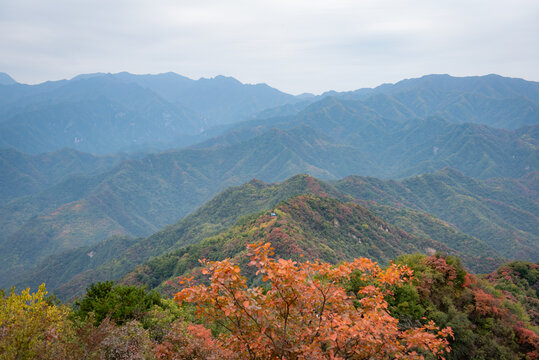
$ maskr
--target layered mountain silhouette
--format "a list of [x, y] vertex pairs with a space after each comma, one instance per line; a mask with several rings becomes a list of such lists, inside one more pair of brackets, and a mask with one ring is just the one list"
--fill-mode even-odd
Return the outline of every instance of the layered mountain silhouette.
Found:
[[236, 262], [245, 264], [248, 260], [245, 244], [270, 241], [275, 249], [277, 256], [299, 260], [300, 255], [311, 261], [321, 260], [336, 263], [364, 256], [385, 264], [400, 254], [417, 252], [440, 251], [450, 255], [458, 253], [439, 242], [426, 238], [417, 237], [387, 223], [364, 207], [351, 203], [344, 203], [335, 199], [313, 195], [301, 195], [282, 202], [275, 207], [272, 213], [262, 213], [240, 219], [234, 226], [219, 234], [204, 239], [198, 243], [152, 259], [138, 267], [124, 278], [126, 282], [146, 285], [152, 288], [164, 286], [163, 292], [168, 293], [166, 281], [178, 276], [186, 275], [200, 266], [198, 259], [221, 260], [228, 258], [235, 258]]
[[[445, 251], [457, 254], [478, 272], [496, 264], [476, 257], [538, 260], [538, 225], [537, 172], [539, 168], [538, 83], [495, 76], [456, 78], [445, 75], [432, 75], [358, 91], [294, 97], [264, 85], [247, 85], [226, 77], [192, 80], [176, 74], [140, 75], [123, 73], [81, 75], [76, 78], [30, 86], [3, 80], [0, 84], [0, 233], [0, 286], [8, 286], [17, 274], [19, 286], [46, 278], [67, 294], [74, 294], [90, 280], [121, 277], [146, 260], [227, 231], [240, 217], [262, 211], [297, 194], [321, 195], [298, 186], [258, 205], [245, 205], [246, 211], [227, 217], [222, 213], [211, 221], [194, 222], [204, 225], [193, 238], [163, 236], [160, 230], [187, 216], [222, 191], [257, 178], [265, 182], [281, 182], [301, 172], [331, 183], [316, 181], [332, 199], [366, 206], [371, 214], [417, 238], [443, 244]], [[130, 154], [102, 155], [124, 149]], [[163, 152], [147, 152], [170, 147], [176, 148]], [[409, 250], [394, 247], [393, 253]], [[261, 190], [273, 186], [260, 183]], [[140, 244], [152, 244], [148, 250]]]
[[[127, 160], [106, 172], [95, 175], [78, 175], [36, 194], [14, 199], [0, 208], [1, 224], [4, 230], [0, 247], [6, 255], [5, 266], [10, 263], [22, 266], [58, 251], [93, 244], [112, 235], [146, 236], [188, 214], [223, 189], [256, 178], [266, 181], [280, 181], [299, 173], [307, 173], [323, 179], [337, 179], [352, 174], [361, 174], [398, 177], [436, 170], [451, 165], [468, 175], [485, 178], [487, 174], [506, 176], [521, 176], [537, 168], [537, 151], [532, 141], [507, 130], [497, 130], [474, 125], [471, 132], [469, 125], [448, 124], [441, 121], [423, 121], [404, 130], [400, 129], [394, 137], [396, 143], [400, 138], [401, 146], [387, 144], [388, 150], [373, 145], [373, 151], [367, 153], [369, 146], [337, 143], [331, 138], [321, 134], [323, 121], [319, 123], [320, 132], [304, 124], [288, 130], [273, 128], [255, 137], [229, 145], [195, 148], [146, 156], [140, 159]], [[440, 132], [440, 139], [432, 140], [425, 134], [440, 123], [458, 129], [458, 133]], [[30, 246], [38, 240], [40, 247]], [[373, 144], [379, 135], [371, 137]], [[364, 135], [359, 129], [356, 134]], [[462, 144], [455, 144], [459, 138]], [[438, 145], [438, 152], [432, 150]]]
[[[404, 110], [418, 117], [439, 116], [449, 121], [460, 123], [465, 122], [480, 123], [495, 127], [514, 129], [524, 126], [537, 123], [538, 115], [539, 94], [537, 82], [530, 82], [520, 79], [506, 78], [492, 74], [485, 76], [477, 76], [456, 78], [446, 75], [429, 75], [416, 79], [407, 79], [394, 84], [385, 84], [372, 89], [360, 89], [355, 91], [339, 94], [342, 98], [353, 99], [363, 99], [375, 106], [383, 104], [389, 99], [400, 104], [400, 111]], [[326, 94], [335, 95], [334, 91]]]
[[210, 79], [191, 80], [172, 73], [157, 75], [136, 75], [122, 73], [118, 74], [95, 74], [79, 76], [72, 79], [35, 85], [9, 84], [5, 81], [0, 84], [0, 147], [10, 146], [24, 152], [33, 153], [52, 151], [65, 147], [70, 147], [82, 151], [101, 154], [133, 149], [160, 148], [196, 141], [196, 136], [209, 127], [243, 120], [264, 109], [295, 101], [295, 97], [283, 93], [264, 84], [246, 85], [232, 78], [218, 77]]
[[113, 74], [98, 73], [78, 76], [70, 80], [53, 81], [31, 86], [17, 83], [4, 73], [0, 82], [0, 147], [11, 147], [27, 153], [47, 152], [69, 147], [82, 151], [101, 154], [122, 151], [163, 149], [193, 144], [206, 138], [227, 131], [227, 125], [255, 117], [273, 118], [277, 116], [293, 115], [310, 104], [332, 96], [353, 102], [361, 101], [363, 112], [359, 116], [369, 118], [375, 114], [389, 120], [403, 121], [416, 118], [439, 117], [451, 123], [475, 123], [514, 130], [523, 126], [538, 124], [539, 116], [539, 85], [534, 82], [495, 76], [455, 78], [447, 75], [432, 75], [367, 89], [341, 93], [329, 92], [319, 96], [293, 96], [279, 91], [264, 84], [244, 84], [233, 78], [220, 76], [210, 79], [193, 80], [174, 73], [153, 75]]
[[538, 172], [531, 173], [522, 179], [510, 179], [481, 182], [464, 176], [455, 170], [448, 168], [431, 175], [422, 175], [399, 181], [384, 181], [374, 178], [351, 176], [334, 183], [339, 190], [356, 198], [373, 201], [382, 204], [399, 207], [407, 207], [432, 214], [452, 224], [463, 232], [477, 237], [508, 258], [533, 259], [539, 258], [538, 246], [539, 222]]

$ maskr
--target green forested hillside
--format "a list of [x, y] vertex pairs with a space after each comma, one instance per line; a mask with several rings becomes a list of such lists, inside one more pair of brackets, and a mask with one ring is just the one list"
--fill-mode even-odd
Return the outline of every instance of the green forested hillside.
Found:
[[[226, 190], [192, 214], [172, 225], [153, 235], [138, 241], [126, 249], [118, 252], [114, 259], [101, 262], [100, 244], [80, 250], [75, 250], [46, 259], [34, 269], [25, 274], [23, 279], [15, 281], [16, 285], [35, 284], [60, 277], [72, 279], [58, 289], [51, 284], [49, 288], [64, 296], [68, 296], [81, 292], [89, 283], [119, 277], [148, 259], [199, 241], [206, 237], [218, 234], [234, 224], [240, 217], [263, 210], [269, 211], [275, 204], [292, 196], [303, 194], [312, 194], [350, 201], [354, 199], [344, 195], [331, 185], [308, 176], [302, 175], [291, 178], [283, 183], [269, 184], [254, 180], [242, 186], [230, 188]], [[384, 221], [398, 226], [415, 236], [442, 242], [462, 254], [464, 261], [475, 271], [489, 271], [499, 264], [500, 255], [481, 241], [454, 229], [444, 222], [426, 214], [404, 208], [398, 209], [360, 201]], [[72, 254], [85, 254], [93, 251], [95, 255], [91, 262], [83, 256], [80, 258]], [[50, 262], [60, 265], [53, 271], [41, 271]], [[113, 243], [111, 238], [109, 245]]]
[[498, 128], [515, 129], [538, 122], [539, 86], [537, 82], [529, 82], [522, 79], [506, 78], [492, 74], [486, 76], [454, 77], [447, 75], [427, 75], [420, 78], [402, 80], [394, 84], [384, 84], [373, 89], [360, 89], [356, 91], [341, 93], [330, 92], [328, 94], [346, 99], [357, 99], [362, 100], [378, 110], [386, 106], [381, 99], [390, 98], [392, 103], [399, 103], [400, 113], [422, 118], [428, 116], [439, 116], [449, 121], [457, 123], [467, 122], [484, 124]]
[[34, 194], [44, 190], [77, 174], [91, 174], [106, 171], [123, 160], [127, 159], [129, 155], [121, 154], [102, 156], [97, 156], [68, 149], [64, 149], [49, 153], [37, 155], [28, 155], [11, 148], [0, 150], [0, 204], [3, 204], [10, 200], [21, 196]]
[[[515, 297], [516, 291], [509, 292], [504, 289], [522, 287], [522, 280], [530, 287], [537, 287], [537, 264], [523, 262], [506, 264], [490, 275], [478, 277], [464, 271], [458, 258], [439, 256], [427, 256], [415, 254], [398, 257], [397, 263], [406, 265], [413, 270], [415, 279], [411, 285], [406, 285], [396, 290], [395, 294], [389, 300], [391, 313], [400, 319], [400, 326], [407, 328], [417, 325], [426, 319], [434, 320], [438, 326], [450, 326], [455, 336], [450, 343], [452, 349], [446, 358], [453, 359], [532, 359], [539, 355], [538, 330], [533, 307], [529, 307], [526, 299], [521, 291], [519, 297]], [[523, 274], [505, 280], [505, 288], [494, 278], [493, 274], [520, 273], [509, 269], [519, 269]], [[537, 298], [534, 293], [531, 298], [536, 302]]]
[[[81, 273], [89, 269], [94, 269], [109, 262], [116, 261], [120, 254], [124, 254], [126, 250], [141, 240], [140, 238], [132, 238], [116, 236], [107, 239], [93, 246], [87, 246], [65, 251], [58, 254], [52, 255], [46, 258], [30, 270], [16, 275], [9, 280], [10, 284], [19, 288], [24, 288], [29, 287], [36, 290], [42, 283], [46, 283], [49, 289], [53, 290], [67, 283], [72, 279], [74, 275]], [[117, 278], [123, 275], [123, 271], [116, 273], [106, 273], [104, 277], [99, 280], [105, 280]]]
[[535, 326], [539, 326], [539, 264], [520, 261], [517, 261], [506, 264], [490, 274], [486, 277], [493, 285], [497, 289], [519, 301], [519, 303], [523, 305], [530, 316], [530, 320]]
[[[145, 236], [152, 233], [184, 216], [228, 186], [240, 184], [255, 177], [271, 181], [283, 180], [295, 174], [307, 171], [321, 177], [331, 177], [331, 172], [344, 167], [350, 170], [367, 166], [359, 155], [349, 160], [345, 157], [358, 152], [348, 146], [332, 144], [320, 138], [310, 128], [300, 128], [289, 132], [274, 130], [255, 139], [222, 149], [194, 149], [150, 155], [140, 159], [128, 160], [107, 172], [92, 176], [82, 176], [74, 177], [38, 194], [15, 199], [1, 208], [1, 226], [6, 229], [0, 236], [0, 256], [3, 261], [2, 269], [14, 264], [21, 266], [33, 263], [53, 253], [80, 246], [91, 245], [111, 235]], [[37, 241], [41, 242], [39, 247], [32, 246]]]
[[[395, 225], [416, 236], [439, 241], [459, 252], [466, 264], [476, 271], [488, 272], [500, 263], [496, 258], [509, 256], [506, 249], [515, 249], [511, 256], [533, 259], [537, 251], [537, 243], [532, 232], [526, 229], [535, 226], [534, 210], [537, 206], [537, 200], [526, 195], [534, 190], [525, 186], [535, 186], [534, 178], [513, 179], [482, 182], [468, 178], [453, 170], [448, 169], [432, 175], [425, 175], [400, 182], [379, 180], [374, 178], [350, 177], [334, 183], [334, 186], [306, 176], [296, 176], [280, 184], [265, 184], [259, 181], [253, 181], [243, 186], [227, 190], [184, 219], [118, 253], [115, 259], [87, 267], [68, 262], [57, 271], [64, 271], [66, 278], [72, 279], [59, 291], [68, 294], [78, 293], [90, 283], [118, 277], [150, 258], [199, 241], [205, 237], [217, 234], [235, 223], [239, 217], [265, 209], [269, 210], [276, 203], [295, 195], [307, 193], [330, 196], [337, 199], [358, 201], [386, 222]], [[452, 204], [467, 207], [476, 217], [483, 227], [468, 226], [464, 220], [474, 220], [467, 214], [459, 211], [460, 218], [450, 211]], [[20, 285], [32, 278], [32, 284], [57, 275], [33, 270], [27, 274], [24, 281], [16, 281]], [[531, 240], [527, 243], [516, 241], [512, 234], [516, 229]], [[425, 214], [426, 211], [435, 214], [443, 221]], [[482, 256], [484, 260], [478, 261], [473, 256]], [[101, 255], [96, 251], [96, 259]], [[505, 236], [498, 229], [509, 235]], [[37, 269], [45, 266], [40, 264]]]
[[[402, 181], [385, 181], [374, 178], [352, 176], [339, 181], [335, 185], [339, 190], [356, 198], [374, 201], [383, 204], [399, 207], [408, 207], [430, 213], [452, 224], [462, 231], [478, 238], [509, 258], [519, 258], [535, 261], [539, 256], [539, 220], [537, 216], [539, 209], [536, 193], [531, 197], [535, 190], [526, 188], [527, 183], [537, 186], [533, 179], [537, 177], [531, 174], [520, 180], [513, 180], [482, 182], [466, 177], [453, 169], [445, 169], [440, 172], [413, 177]], [[506, 185], [497, 186], [497, 182]]]
[[[102, 281], [108, 278], [117, 278], [149, 258], [149, 255], [161, 255], [142, 266], [173, 266], [175, 254], [190, 254], [213, 245], [214, 236], [221, 231], [229, 234], [219, 239], [241, 238], [246, 241], [255, 241], [244, 233], [249, 233], [252, 222], [234, 227], [230, 230], [224, 230], [232, 225], [228, 216], [226, 223], [219, 226], [213, 226], [212, 216], [207, 216], [214, 211], [219, 214], [229, 211], [233, 202], [227, 202], [227, 191], [211, 202], [209, 207], [204, 206], [200, 211], [157, 234], [137, 243], [114, 260], [92, 271], [88, 271], [77, 276], [71, 281], [56, 290], [59, 296], [68, 298], [81, 291], [92, 281]], [[374, 235], [373, 243], [360, 251], [371, 251], [373, 256], [382, 260], [387, 259], [384, 250], [390, 253], [398, 253], [408, 246], [422, 252], [433, 252], [437, 250], [462, 256], [467, 266], [475, 271], [487, 272], [498, 266], [502, 261], [500, 256], [481, 241], [455, 230], [443, 222], [426, 214], [404, 209], [396, 209], [371, 203], [367, 207], [372, 208], [378, 219], [405, 229], [407, 233], [401, 233], [414, 238], [415, 245], [396, 244], [390, 245], [378, 244]], [[302, 223], [294, 228], [297, 233], [286, 235], [286, 238], [297, 236], [301, 237], [307, 231], [315, 232], [314, 238], [329, 236], [328, 234], [318, 234], [319, 229], [307, 220], [295, 217], [305, 215], [293, 208], [289, 216]], [[288, 181], [287, 187], [298, 180], [305, 179], [314, 185], [304, 189], [305, 193], [321, 195], [332, 194], [335, 190], [326, 192], [327, 185], [308, 177], [297, 177]], [[352, 241], [356, 235], [339, 235], [338, 244], [326, 245], [335, 250], [341, 248], [339, 241]], [[261, 208], [267, 209], [263, 216], [267, 215], [273, 207], [274, 200], [261, 203]], [[249, 194], [250, 186], [246, 185], [234, 191]], [[320, 200], [334, 205], [339, 203], [336, 199], [326, 198]], [[174, 245], [168, 247], [168, 251], [164, 251], [163, 241], [167, 239], [169, 244], [176, 241]], [[171, 253], [166, 253], [189, 244], [196, 244]], [[280, 196], [290, 195], [285, 187], [285, 192], [279, 191]], [[234, 249], [243, 251], [243, 242]], [[215, 247], [216, 252], [223, 243], [219, 242]], [[332, 217], [337, 210], [333, 209], [328, 216]], [[313, 248], [320, 247], [317, 240], [311, 240], [316, 243]], [[377, 248], [381, 246], [387, 246], [383, 251]], [[257, 219], [256, 213], [249, 218]], [[317, 208], [317, 212], [324, 212], [325, 210]], [[334, 241], [327, 238], [324, 243]], [[419, 243], [425, 244], [422, 248], [418, 247]], [[281, 242], [280, 238], [271, 241]], [[381, 231], [379, 225], [375, 232]], [[311, 251], [306, 248], [304, 243], [304, 251]], [[238, 213], [233, 219], [239, 219]], [[199, 223], [206, 218], [206, 223]], [[199, 224], [193, 228], [192, 223]], [[352, 222], [359, 221], [356, 217]], [[275, 234], [281, 234], [279, 229]], [[362, 224], [355, 226], [359, 229]], [[269, 188], [273, 193], [274, 189]]]
[[[289, 130], [272, 129], [253, 138], [226, 146], [203, 147], [150, 155], [140, 159], [126, 161], [105, 173], [93, 176], [74, 177], [42, 193], [15, 199], [1, 208], [3, 233], [0, 247], [11, 251], [8, 256], [14, 263], [33, 262], [53, 253], [79, 246], [91, 245], [111, 235], [145, 236], [189, 213], [227, 186], [237, 185], [255, 177], [267, 181], [280, 181], [299, 173], [307, 173], [323, 179], [336, 179], [351, 174], [416, 174], [423, 171], [434, 171], [450, 163], [468, 175], [487, 178], [491, 175], [520, 176], [537, 168], [537, 148], [523, 135], [517, 136], [514, 132], [490, 129], [478, 126], [448, 124], [440, 120], [411, 122], [387, 137], [371, 126], [365, 131], [353, 128], [341, 131], [360, 137], [354, 141], [358, 146], [336, 143], [334, 139], [320, 133], [325, 128], [318, 125], [320, 132], [304, 124]], [[38, 238], [42, 246], [35, 254], [25, 253]], [[379, 147], [394, 138], [396, 143], [384, 149]], [[370, 142], [374, 144], [377, 139], [385, 139], [368, 151]], [[442, 140], [427, 136], [438, 131]], [[361, 138], [372, 130], [372, 137], [368, 141]], [[524, 245], [529, 242], [528, 234], [523, 234]], [[341, 108], [342, 104], [336, 103], [328, 109]], [[501, 229], [514, 226], [507, 222]]]
[[[343, 203], [335, 199], [310, 195], [301, 195], [282, 202], [273, 209], [274, 217], [269, 211], [244, 217], [231, 228], [217, 235], [208, 237], [195, 244], [155, 258], [138, 267], [135, 272], [127, 276], [126, 281], [148, 285], [151, 289], [174, 277], [190, 273], [199, 266], [198, 259], [219, 260], [230, 257], [241, 263], [246, 262], [245, 252], [246, 244], [261, 241], [270, 241], [279, 257], [299, 259], [300, 253], [308, 260], [320, 260], [334, 263], [362, 256], [371, 258], [384, 264], [401, 253], [439, 251], [452, 254], [459, 253], [441, 243], [427, 238], [420, 238], [409, 234], [380, 219], [364, 207], [351, 203]], [[166, 287], [172, 286], [170, 282]]]
[[462, 259], [466, 267], [471, 271], [475, 273], [485, 273], [490, 271], [499, 265], [504, 255], [496, 250], [485, 242], [464, 232], [460, 231], [450, 224], [432, 215], [422, 212], [403, 207], [397, 207], [382, 205], [372, 201], [355, 200], [367, 208], [374, 214], [385, 221], [398, 227], [410, 234], [420, 237], [429, 238], [442, 243], [460, 253], [459, 257]]
[[[299, 175], [277, 184], [266, 184], [258, 180], [253, 180], [244, 185], [227, 189], [193, 213], [147, 238], [140, 239], [124, 249], [114, 243], [120, 241], [125, 244], [123, 238], [112, 238], [105, 241], [107, 248], [111, 247], [118, 250], [114, 257], [109, 257], [107, 252], [103, 253], [101, 243], [88, 247], [72, 250], [43, 260], [43, 263], [27, 273], [21, 280], [18, 276], [7, 280], [21, 286], [37, 284], [44, 281], [48, 283], [59, 277], [71, 278], [75, 277], [71, 283], [64, 284], [63, 288], [76, 288], [65, 292], [80, 292], [92, 282], [119, 278], [139, 264], [153, 257], [189, 244], [196, 243], [206, 237], [222, 232], [235, 223], [240, 217], [267, 209], [281, 201], [290, 197], [306, 193], [323, 193], [340, 198], [344, 197], [330, 185], [305, 175]], [[60, 266], [52, 271], [41, 271], [51, 262]], [[90, 252], [95, 253], [91, 261], [82, 255]], [[55, 291], [56, 285], [50, 284], [49, 288]]]
[[[334, 97], [328, 97], [310, 105], [294, 116], [258, 120], [239, 125], [228, 134], [223, 135], [221, 144], [244, 141], [260, 134], [263, 130], [276, 127], [287, 129], [305, 125], [330, 137], [334, 143], [345, 144], [353, 147], [375, 164], [361, 174], [386, 178], [400, 178], [438, 170], [448, 166], [455, 168], [467, 175], [482, 179], [497, 177], [519, 177], [539, 168], [538, 157], [538, 137], [536, 125], [512, 131], [492, 128], [488, 126], [469, 123], [452, 123], [441, 117], [412, 117], [390, 98], [383, 102], [384, 106], [381, 111], [360, 100], [345, 100]], [[214, 138], [207, 145], [218, 143]]]

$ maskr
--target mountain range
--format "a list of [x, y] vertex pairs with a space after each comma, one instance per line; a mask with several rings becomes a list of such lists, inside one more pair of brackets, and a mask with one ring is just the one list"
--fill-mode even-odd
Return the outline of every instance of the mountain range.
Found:
[[[124, 72], [115, 74], [101, 73], [79, 75], [70, 80], [51, 81], [35, 85], [17, 84], [8, 74], [3, 74], [0, 83], [0, 147], [12, 147], [26, 153], [43, 153], [70, 147], [81, 151], [101, 154], [122, 151], [139, 151], [160, 150], [190, 145], [226, 131], [229, 125], [255, 117], [272, 118], [276, 116], [293, 115], [307, 106], [329, 97], [361, 103], [363, 110], [370, 110], [386, 119], [403, 121], [415, 118], [440, 117], [451, 123], [475, 123], [514, 130], [524, 126], [536, 124], [539, 118], [539, 83], [491, 75], [479, 77], [456, 78], [446, 75], [431, 75], [416, 79], [404, 80], [395, 84], [385, 84], [372, 89], [361, 89], [351, 92], [328, 92], [318, 96], [307, 94], [296, 96], [284, 93], [265, 84], [244, 84], [233, 78], [220, 76], [210, 79], [193, 80], [174, 73], [151, 75], [136, 75]], [[364, 111], [360, 116], [369, 116], [368, 111]]]
[[[69, 298], [80, 293], [92, 282], [121, 278], [137, 266], [146, 262], [150, 267], [169, 261], [169, 275], [176, 266], [167, 259], [178, 259], [174, 253], [186, 254], [186, 246], [193, 246], [197, 249], [205, 249], [205, 240], [234, 230], [245, 216], [254, 220], [260, 216], [267, 217], [268, 213], [280, 203], [304, 194], [310, 194], [318, 199], [314, 202], [329, 202], [341, 210], [345, 207], [362, 208], [361, 212], [371, 220], [349, 220], [349, 227], [360, 227], [366, 221], [378, 231], [390, 226], [407, 238], [405, 245], [395, 241], [391, 247], [390, 255], [375, 249], [383, 245], [369, 234], [364, 241], [371, 241], [370, 246], [356, 251], [353, 256], [371, 256], [383, 262], [406, 251], [439, 251], [461, 257], [470, 269], [480, 272], [490, 272], [502, 263], [504, 257], [537, 257], [537, 238], [532, 236], [528, 252], [509, 256], [495, 248], [496, 243], [490, 239], [489, 227], [480, 238], [469, 234], [466, 219], [460, 218], [460, 222], [452, 224], [416, 209], [427, 204], [432, 206], [443, 201], [449, 204], [459, 204], [460, 198], [469, 194], [471, 186], [482, 187], [482, 193], [474, 205], [466, 205], [484, 217], [499, 209], [491, 204], [494, 200], [512, 196], [519, 197], [516, 193], [490, 188], [488, 184], [467, 178], [453, 170], [447, 169], [439, 173], [405, 180], [406, 188], [398, 182], [380, 182], [376, 187], [368, 183], [377, 179], [363, 178], [367, 183], [361, 188], [361, 178], [353, 177], [334, 182], [324, 182], [306, 175], [297, 175], [281, 183], [266, 184], [258, 180], [251, 181], [242, 186], [229, 188], [180, 221], [146, 238], [130, 239], [115, 237], [98, 244], [64, 252], [45, 259], [33, 269], [19, 278], [17, 284], [35, 285], [45, 281], [61, 298]], [[325, 244], [334, 234], [328, 235], [314, 223], [302, 223], [300, 234], [311, 231], [316, 239], [323, 238]], [[408, 201], [408, 206], [395, 202], [392, 188], [404, 189], [406, 193], [416, 191], [407, 196], [417, 202]], [[410, 185], [427, 177], [433, 191], [424, 197], [421, 188]], [[161, 276], [150, 281], [148, 285], [157, 286], [166, 279]], [[368, 196], [373, 190], [380, 194], [380, 202], [375, 202]], [[537, 226], [536, 218], [529, 212], [527, 220], [532, 226]], [[324, 206], [320, 206], [315, 209], [319, 216], [326, 216]], [[435, 188], [452, 190], [450, 194], [436, 194]], [[517, 240], [506, 239], [506, 243], [519, 246]], [[508, 224], [502, 221], [491, 226], [500, 228]], [[528, 205], [537, 207], [537, 202], [529, 201]], [[331, 245], [332, 250], [341, 248]], [[197, 262], [194, 254], [191, 260]], [[527, 199], [522, 198], [523, 206]], [[335, 210], [332, 216], [340, 212]], [[339, 235], [344, 240], [347, 236]]]
[[293, 96], [287, 95], [265, 85], [245, 85], [232, 78], [220, 77], [195, 81], [172, 73], [148, 76], [121, 73], [117, 74], [95, 74], [79, 76], [72, 79], [33, 85], [14, 84], [0, 85], [0, 147], [10, 146], [24, 152], [33, 153], [47, 152], [69, 147], [82, 151], [101, 154], [116, 152], [126, 149], [144, 149], [148, 147], [166, 147], [172, 144], [193, 141], [205, 129], [214, 125], [225, 124], [233, 119], [239, 121], [265, 108], [280, 105], [294, 100]]
[[[539, 83], [493, 75], [478, 77], [456, 78], [445, 75], [432, 75], [350, 92], [292, 96], [263, 84], [249, 85], [228, 77], [194, 80], [172, 73], [155, 75], [111, 74], [99, 73], [35, 85], [20, 84], [3, 74], [0, 82], [0, 286], [35, 284], [44, 279], [65, 298], [79, 293], [92, 281], [121, 278], [150, 259], [191, 247], [210, 237], [244, 234], [247, 228], [236, 228], [244, 215], [256, 223], [274, 206], [295, 196], [310, 194], [309, 201], [343, 211], [359, 211], [371, 221], [404, 237], [391, 239], [385, 256], [380, 249], [383, 233], [371, 234], [377, 239], [365, 254], [383, 262], [401, 253], [433, 249], [460, 256], [472, 271], [491, 271], [504, 259], [539, 260], [539, 201], [537, 196], [539, 163]], [[329, 242], [328, 234], [320, 234], [290, 212], [285, 212], [295, 234], [311, 232], [311, 241]], [[243, 194], [225, 202], [222, 196], [232, 190]], [[166, 279], [149, 280], [154, 287]], [[346, 256], [358, 256], [361, 252], [349, 251]], [[294, 177], [302, 172], [311, 176]]]
[[[305, 172], [324, 179], [336, 179], [352, 174], [377, 174], [376, 169], [381, 167], [383, 158], [388, 159], [385, 171], [391, 170], [395, 173], [413, 175], [442, 168], [447, 165], [455, 165], [456, 169], [480, 177], [492, 172], [507, 176], [521, 176], [526, 174], [525, 165], [537, 170], [537, 150], [531, 143], [506, 130], [493, 130], [489, 133], [461, 134], [460, 139], [468, 145], [454, 145], [458, 153], [447, 152], [447, 158], [440, 159], [431, 150], [432, 142], [423, 145], [425, 138], [417, 134], [418, 127], [413, 127], [403, 141], [410, 142], [419, 140], [419, 145], [406, 144], [394, 147], [394, 156], [381, 156], [374, 151], [366, 154], [358, 147], [333, 142], [331, 138], [306, 125], [302, 124], [289, 130], [271, 129], [256, 137], [229, 145], [195, 148], [150, 155], [137, 159], [129, 159], [106, 171], [93, 175], [79, 174], [38, 193], [13, 199], [0, 208], [2, 219], [0, 225], [3, 231], [0, 249], [4, 255], [4, 267], [12, 265], [24, 266], [53, 253], [71, 248], [93, 244], [112, 235], [146, 236], [188, 214], [224, 188], [257, 178], [267, 181], [280, 181], [296, 174]], [[417, 157], [417, 162], [404, 170], [399, 170], [408, 163], [400, 156], [408, 145]], [[449, 135], [448, 146], [453, 146], [453, 138]], [[38, 240], [40, 247], [32, 246]]]

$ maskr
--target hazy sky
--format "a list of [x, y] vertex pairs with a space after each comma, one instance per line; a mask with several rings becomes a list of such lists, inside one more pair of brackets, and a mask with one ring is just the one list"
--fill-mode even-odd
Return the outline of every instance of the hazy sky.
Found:
[[318, 93], [328, 90], [350, 90], [432, 73], [448, 73], [455, 76], [480, 75], [491, 73], [539, 81], [539, 1], [459, 0], [329, 0], [325, 1], [311, 0], [149, 0], [145, 1], [133, 0], [0, 0], [0, 71], [8, 73], [19, 82], [32, 83], [72, 77], [79, 73], [128, 71], [134, 73], [155, 73], [172, 71], [193, 78], [227, 75], [248, 83], [265, 83], [291, 93], [311, 92]]

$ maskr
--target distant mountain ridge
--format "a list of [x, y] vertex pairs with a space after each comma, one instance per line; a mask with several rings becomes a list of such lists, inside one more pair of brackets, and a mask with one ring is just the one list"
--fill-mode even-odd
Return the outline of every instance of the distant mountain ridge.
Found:
[[250, 85], [241, 83], [233, 78], [217, 77], [213, 79], [192, 80], [173, 73], [154, 75], [133, 75], [128, 73], [110, 74], [99, 74], [78, 75], [72, 79], [35, 85], [9, 84], [0, 84], [0, 147], [13, 147], [21, 151], [31, 153], [49, 152], [64, 147], [71, 147], [83, 151], [101, 154], [115, 152], [135, 146], [154, 146], [161, 148], [192, 143], [188, 136], [197, 135], [209, 127], [244, 120], [267, 108], [277, 106], [296, 101], [294, 96], [283, 93], [264, 84]]
[[1, 72], [0, 73], [0, 85], [12, 85], [17, 83], [11, 76], [5, 73]]
[[[479, 178], [502, 177], [518, 177], [539, 168], [537, 152], [537, 124], [513, 131], [492, 128], [484, 125], [467, 123], [455, 124], [438, 117], [408, 119], [408, 114], [393, 103], [386, 104], [383, 115], [362, 100], [345, 100], [335, 97], [326, 97], [310, 105], [293, 115], [257, 119], [239, 124], [223, 135], [197, 145], [197, 147], [227, 146], [246, 141], [274, 128], [278, 128], [286, 131], [306, 126], [317, 132], [334, 144], [351, 146], [359, 153], [364, 154], [365, 168], [349, 172], [388, 178], [402, 178], [441, 169], [447, 166], [454, 167], [467, 175]], [[341, 173], [335, 177], [346, 176]]]
[[403, 80], [393, 84], [384, 84], [374, 88], [363, 88], [353, 91], [343, 92], [329, 91], [315, 98], [319, 100], [328, 97], [335, 97], [345, 100], [361, 101], [384, 116], [394, 119], [396, 114], [400, 117], [412, 118], [439, 117], [454, 123], [475, 123], [488, 125], [496, 128], [515, 129], [528, 125], [538, 124], [539, 120], [539, 83], [515, 78], [508, 78], [493, 74], [484, 76], [455, 77], [435, 74], [412, 79]]
[[[402, 80], [394, 84], [384, 84], [372, 89], [363, 89], [341, 93], [329, 92], [325, 94], [339, 96], [346, 99], [364, 100], [381, 95], [387, 96], [404, 105], [418, 117], [433, 116], [440, 116], [452, 122], [476, 122], [500, 128], [515, 129], [519, 127], [536, 123], [538, 118], [537, 109], [539, 102], [539, 83], [516, 78], [508, 78], [493, 74], [483, 76], [453, 77], [446, 74], [435, 74], [413, 79]], [[496, 109], [496, 111], [484, 111], [487, 109]]]
[[298, 101], [294, 96], [284, 93], [265, 84], [243, 84], [234, 78], [220, 75], [210, 79], [204, 78], [193, 80], [174, 73], [169, 73], [154, 75], [133, 75], [125, 72], [113, 75], [127, 82], [134, 82], [155, 92], [170, 102], [192, 109], [201, 115], [207, 122], [207, 127], [237, 122], [253, 116], [264, 109]]
[[[33, 85], [17, 84], [5, 76], [0, 84], [0, 147], [12, 147], [27, 153], [51, 152], [68, 146], [81, 151], [101, 154], [127, 150], [164, 149], [188, 146], [227, 130], [229, 125], [257, 117], [294, 116], [311, 104], [332, 96], [344, 101], [359, 102], [385, 119], [402, 122], [417, 118], [440, 117], [452, 123], [474, 123], [512, 130], [539, 123], [539, 83], [494, 75], [458, 78], [447, 75], [430, 75], [415, 79], [409, 79], [393, 84], [385, 84], [372, 89], [361, 89], [349, 92], [328, 92], [319, 96], [303, 95], [295, 97], [263, 84], [244, 84], [233, 78], [220, 76], [210, 79], [193, 80], [174, 73], [151, 75], [135, 75], [124, 72], [115, 74], [102, 73], [79, 75], [70, 80], [63, 80]], [[206, 133], [209, 128], [219, 130]]]

